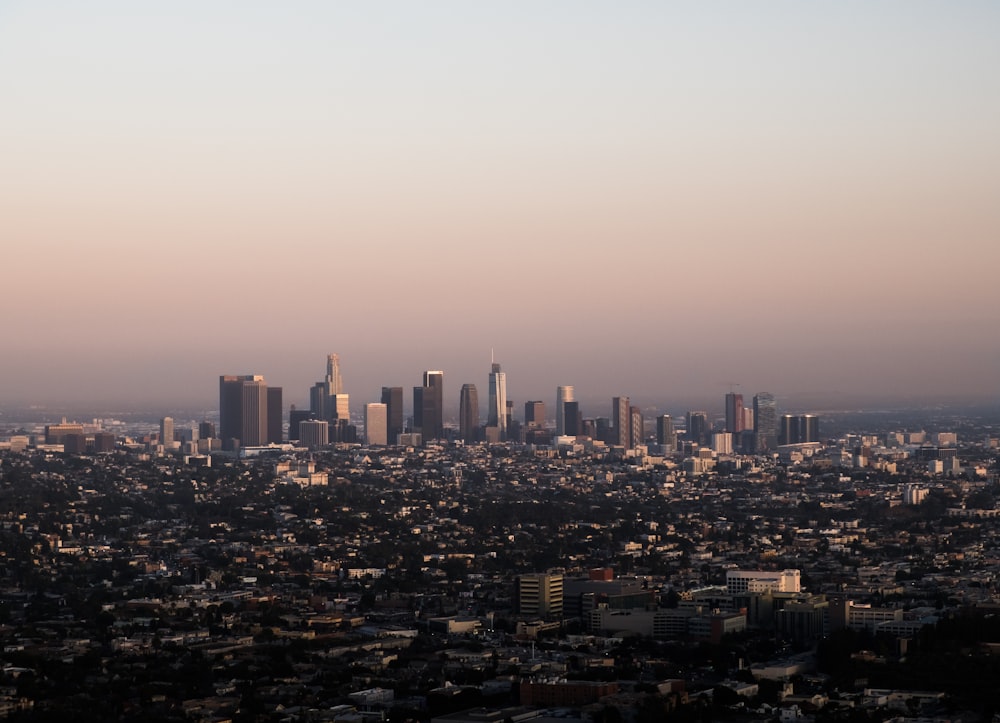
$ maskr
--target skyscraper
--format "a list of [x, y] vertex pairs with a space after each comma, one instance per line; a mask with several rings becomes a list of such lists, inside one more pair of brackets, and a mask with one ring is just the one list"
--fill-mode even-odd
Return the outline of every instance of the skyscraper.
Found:
[[744, 430], [743, 395], [730, 392], [725, 395], [725, 412], [726, 426], [725, 431], [734, 434], [740, 433]]
[[657, 417], [656, 424], [657, 443], [665, 448], [669, 451], [676, 451], [677, 440], [672, 419], [670, 415], [662, 415]]
[[700, 445], [706, 444], [708, 440], [709, 427], [708, 416], [707, 412], [701, 411], [689, 411], [687, 414], [687, 435], [690, 440]]
[[383, 387], [381, 393], [381, 402], [387, 406], [387, 436], [389, 444], [396, 444], [399, 434], [403, 433], [403, 387]]
[[281, 387], [267, 387], [267, 443], [280, 444], [283, 440], [283, 391]]
[[388, 442], [387, 429], [387, 408], [385, 404], [379, 403], [370, 403], [365, 405], [365, 434], [366, 444], [370, 446], [375, 445], [386, 445]]
[[569, 436], [579, 436], [583, 434], [582, 425], [582, 414], [579, 408], [579, 402], [575, 401], [567, 401], [563, 403], [564, 429], [564, 435]]
[[322, 447], [328, 445], [329, 441], [329, 425], [327, 421], [315, 419], [308, 419], [300, 421], [299, 428], [299, 439], [302, 446], [313, 448]]
[[460, 403], [459, 418], [460, 436], [467, 444], [477, 441], [479, 433], [479, 413], [478, 392], [475, 384], [467, 383], [462, 386], [460, 393]]
[[629, 411], [630, 415], [630, 432], [629, 447], [633, 448], [644, 443], [645, 439], [644, 421], [640, 407], [635, 406], [631, 406]]
[[525, 424], [528, 428], [540, 428], [544, 426], [545, 420], [545, 407], [544, 402], [537, 400], [525, 402], [524, 408]]
[[778, 413], [776, 400], [773, 394], [766, 392], [760, 392], [754, 396], [753, 400], [755, 443], [755, 452], [775, 449], [778, 441]]
[[819, 441], [818, 417], [812, 414], [800, 415], [786, 415], [781, 415], [780, 422], [779, 444], [797, 444], [810, 443]]
[[556, 417], [556, 434], [560, 436], [566, 434], [565, 423], [565, 415], [564, 406], [566, 402], [574, 401], [574, 387], [571, 385], [557, 386], [557, 396], [555, 413]]
[[[420, 395], [420, 430], [424, 440], [439, 439], [444, 437], [443, 422], [443, 371], [425, 371], [424, 376], [424, 383]], [[415, 408], [414, 413], [415, 421], [417, 418], [417, 412]], [[415, 392], [415, 403], [417, 396]]]
[[266, 445], [267, 435], [267, 386], [262, 375], [222, 375], [220, 379], [220, 432], [224, 449], [232, 450], [238, 447]]
[[167, 449], [172, 447], [174, 440], [174, 420], [170, 417], [163, 417], [160, 422], [160, 432], [159, 443]]
[[497, 436], [503, 442], [507, 437], [507, 414], [506, 381], [505, 373], [501, 371], [501, 366], [497, 363], [492, 363], [489, 378], [489, 406], [487, 427], [497, 427]]
[[614, 397], [612, 401], [612, 425], [614, 440], [613, 444], [619, 446], [625, 447], [626, 449], [631, 448], [631, 433], [632, 427], [630, 409], [630, 401], [628, 397]]
[[328, 382], [331, 394], [343, 394], [343, 384], [340, 370], [339, 355], [335, 353], [330, 353], [327, 358], [327, 369], [326, 382]]

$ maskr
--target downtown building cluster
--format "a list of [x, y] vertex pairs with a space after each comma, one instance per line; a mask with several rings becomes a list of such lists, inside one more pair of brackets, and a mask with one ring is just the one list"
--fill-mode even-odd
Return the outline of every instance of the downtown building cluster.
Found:
[[[546, 417], [546, 404], [540, 400], [525, 401], [522, 421], [515, 418], [515, 403], [508, 397], [506, 372], [493, 360], [488, 377], [486, 422], [482, 423], [478, 387], [473, 383], [464, 383], [460, 389], [457, 427], [447, 425], [444, 404], [444, 371], [425, 371], [422, 385], [413, 387], [410, 414], [404, 412], [404, 387], [382, 386], [380, 401], [364, 404], [361, 432], [352, 418], [349, 394], [345, 392], [338, 354], [327, 356], [327, 375], [309, 389], [309, 409], [289, 409], [285, 435], [281, 388], [269, 387], [260, 375], [220, 376], [220, 433], [223, 449], [230, 450], [293, 441], [312, 449], [336, 443], [363, 443], [367, 445], [419, 445], [432, 440], [458, 439], [466, 443], [519, 443], [552, 445], [584, 438], [627, 449], [653, 444], [662, 452], [693, 451], [678, 446], [678, 428], [670, 414], [657, 415], [654, 433], [647, 428], [642, 409], [625, 396], [612, 397], [609, 416], [585, 417], [572, 385], [557, 386], [553, 426]], [[818, 418], [814, 415], [779, 415], [775, 396], [765, 391], [754, 395], [751, 406], [745, 405], [742, 394], [726, 393], [724, 422], [717, 425], [707, 411], [689, 411], [684, 424], [687, 441], [723, 453], [771, 453], [781, 446], [819, 443]]]

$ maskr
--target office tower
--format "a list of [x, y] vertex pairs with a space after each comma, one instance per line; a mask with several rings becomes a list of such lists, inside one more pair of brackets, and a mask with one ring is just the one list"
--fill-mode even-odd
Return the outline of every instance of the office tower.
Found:
[[488, 386], [489, 400], [487, 427], [496, 427], [499, 440], [504, 441], [507, 435], [507, 419], [506, 378], [505, 373], [501, 371], [501, 366], [497, 363], [492, 363]]
[[656, 433], [657, 443], [663, 447], [668, 451], [676, 451], [677, 443], [677, 439], [671, 415], [662, 415], [657, 417], [656, 422]]
[[645, 438], [644, 419], [640, 408], [636, 406], [630, 406], [630, 447], [634, 448], [645, 443]]
[[760, 452], [773, 449], [777, 446], [778, 438], [778, 417], [776, 400], [773, 394], [766, 392], [760, 392], [754, 396], [753, 401], [755, 444], [755, 451]]
[[327, 372], [325, 381], [329, 384], [330, 394], [342, 394], [344, 390], [340, 369], [339, 359], [339, 355], [335, 353], [330, 353], [327, 358]]
[[403, 421], [403, 387], [382, 387], [381, 396], [381, 402], [387, 406], [387, 436], [389, 444], [397, 444], [398, 436], [404, 432]]
[[526, 617], [538, 617], [552, 619], [561, 619], [563, 612], [563, 578], [561, 574], [526, 574], [518, 577], [516, 583], [516, 597], [519, 615]]
[[329, 389], [329, 384], [325, 381], [321, 381], [314, 384], [310, 391], [310, 410], [317, 419], [328, 419], [328, 409], [330, 406], [328, 400], [331, 395]]
[[579, 402], [575, 401], [568, 401], [563, 404], [563, 414], [564, 434], [567, 436], [580, 436], [583, 434], [582, 425], [582, 414], [579, 408]]
[[213, 422], [203, 421], [199, 423], [198, 430], [199, 439], [211, 439], [216, 437], [216, 427]]
[[299, 425], [299, 443], [303, 446], [311, 448], [323, 447], [329, 445], [329, 425], [327, 421], [315, 419], [309, 419], [307, 420], [302, 420]]
[[220, 431], [224, 449], [232, 450], [242, 447], [264, 445], [267, 438], [267, 386], [262, 375], [225, 375], [220, 377]]
[[565, 421], [564, 406], [566, 402], [574, 401], [574, 387], [571, 385], [557, 386], [557, 396], [555, 413], [556, 417], [556, 434], [560, 436], [566, 434], [565, 425]]
[[700, 445], [706, 444], [708, 440], [709, 427], [708, 416], [707, 412], [701, 411], [689, 411], [687, 414], [687, 435], [690, 440]]
[[416, 406], [418, 399], [417, 388], [415, 388], [414, 395], [415, 406], [414, 413], [415, 427], [418, 426], [416, 422], [419, 417], [419, 429], [425, 442], [434, 439], [444, 438], [443, 417], [443, 371], [425, 371], [424, 376], [424, 383], [419, 396], [420, 409], [419, 416]]
[[816, 415], [808, 414], [800, 416], [800, 435], [802, 443], [812, 443], [820, 441], [819, 435], [818, 418]]
[[349, 395], [344, 393], [336, 393], [330, 396], [329, 401], [328, 418], [331, 420], [350, 420], [349, 401]]
[[412, 422], [410, 430], [412, 432], [420, 433], [423, 425], [423, 397], [424, 387], [413, 387], [413, 407]]
[[614, 431], [611, 419], [604, 417], [599, 417], [594, 420], [595, 438], [607, 444], [614, 444]]
[[317, 416], [310, 410], [297, 410], [293, 404], [289, 414], [289, 427], [288, 436], [289, 440], [301, 440], [300, 424], [305, 421], [310, 420], [316, 420]]
[[800, 444], [818, 442], [819, 438], [818, 418], [813, 414], [799, 415], [786, 415], [781, 416], [780, 421], [779, 444]]
[[612, 401], [612, 427], [614, 440], [613, 444], [617, 446], [622, 446], [627, 449], [632, 447], [631, 438], [632, 425], [631, 424], [630, 401], [628, 397], [614, 397]]
[[163, 417], [160, 422], [159, 444], [169, 449], [173, 445], [174, 439], [174, 420], [170, 417]]
[[728, 432], [718, 432], [712, 434], [711, 450], [719, 454], [733, 454], [733, 434]]
[[375, 445], [385, 445], [388, 443], [387, 424], [387, 405], [380, 403], [370, 403], [365, 405], [365, 434], [366, 444], [370, 446]]
[[267, 443], [276, 444], [281, 444], [283, 441], [283, 391], [281, 387], [267, 387]]
[[467, 443], [478, 441], [479, 431], [479, 413], [478, 392], [475, 384], [467, 383], [462, 386], [460, 393], [459, 428], [460, 437]]
[[725, 395], [725, 414], [726, 424], [725, 431], [733, 434], [737, 434], [743, 431], [744, 427], [743, 402], [743, 395], [730, 392]]
[[544, 427], [545, 419], [545, 409], [544, 402], [540, 401], [527, 401], [524, 406], [524, 413], [525, 425], [530, 428], [539, 428]]

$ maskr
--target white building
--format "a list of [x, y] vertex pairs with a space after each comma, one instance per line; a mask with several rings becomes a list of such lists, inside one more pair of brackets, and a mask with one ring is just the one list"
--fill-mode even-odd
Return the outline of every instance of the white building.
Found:
[[752, 592], [784, 592], [797, 593], [801, 592], [801, 575], [798, 569], [787, 569], [782, 571], [762, 571], [728, 570], [726, 574], [726, 585], [728, 594], [744, 594]]

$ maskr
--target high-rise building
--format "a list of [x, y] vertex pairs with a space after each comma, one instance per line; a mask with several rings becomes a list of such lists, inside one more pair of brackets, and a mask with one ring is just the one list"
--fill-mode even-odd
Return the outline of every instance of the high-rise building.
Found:
[[582, 414], [580, 410], [578, 401], [568, 401], [563, 403], [563, 412], [564, 434], [567, 436], [580, 436], [583, 434], [582, 425]]
[[[440, 439], [444, 437], [443, 417], [443, 371], [425, 371], [424, 376], [424, 382], [420, 395], [419, 427], [424, 442], [434, 439]], [[416, 407], [414, 411], [415, 427], [418, 414]], [[415, 407], [417, 400], [417, 395], [415, 389]]]
[[365, 437], [367, 445], [386, 445], [388, 441], [387, 406], [382, 403], [370, 403], [365, 405]]
[[786, 415], [781, 416], [780, 420], [779, 443], [784, 445], [789, 444], [801, 444], [819, 442], [818, 418], [813, 414], [799, 415]]
[[524, 413], [525, 425], [530, 428], [539, 428], [544, 427], [545, 419], [545, 406], [543, 401], [532, 400], [524, 403]]
[[343, 383], [340, 370], [339, 355], [335, 353], [330, 353], [327, 358], [327, 372], [325, 381], [329, 384], [331, 394], [343, 394]]
[[767, 392], [760, 392], [754, 396], [753, 401], [755, 442], [755, 453], [773, 449], [777, 446], [779, 429], [777, 403], [774, 395]]
[[556, 434], [560, 436], [566, 435], [564, 406], [566, 402], [574, 401], [574, 387], [571, 385], [557, 386], [557, 396], [555, 413], [556, 417]]
[[281, 387], [267, 387], [267, 443], [279, 444], [283, 442], [283, 391]]
[[659, 415], [656, 420], [656, 431], [657, 443], [663, 447], [668, 451], [676, 451], [677, 443], [677, 438], [671, 415]]
[[267, 386], [262, 375], [225, 375], [220, 377], [220, 432], [223, 442], [223, 448], [231, 450], [241, 447], [260, 446], [267, 443], [268, 404]]
[[622, 446], [627, 449], [632, 447], [631, 434], [632, 428], [630, 408], [631, 409], [630, 401], [628, 397], [614, 397], [612, 401], [612, 425], [614, 440], [613, 444], [617, 446]]
[[479, 435], [479, 413], [478, 392], [475, 384], [467, 383], [461, 386], [459, 418], [460, 437], [467, 443], [477, 442]]
[[730, 392], [725, 395], [725, 416], [726, 424], [725, 431], [734, 434], [739, 434], [744, 430], [743, 395]]
[[687, 437], [692, 441], [702, 446], [707, 443], [710, 429], [707, 412], [701, 411], [689, 411], [687, 414]]
[[289, 425], [288, 438], [291, 440], [301, 440], [301, 435], [300, 426], [302, 422], [310, 420], [317, 420], [317, 417], [312, 410], [297, 410], [293, 404], [289, 414]]
[[518, 577], [516, 581], [517, 588], [516, 597], [519, 615], [526, 617], [538, 617], [552, 619], [561, 619], [563, 612], [563, 578], [561, 574], [526, 574]]
[[199, 439], [211, 439], [216, 437], [216, 426], [213, 422], [203, 421], [199, 423], [198, 429]]
[[159, 435], [160, 445], [161, 445], [168, 449], [172, 447], [174, 440], [174, 420], [170, 417], [163, 417], [160, 422], [160, 431]]
[[329, 399], [329, 414], [331, 420], [350, 420], [349, 399], [349, 395], [345, 393], [334, 393]]
[[489, 405], [487, 427], [496, 427], [498, 438], [503, 442], [507, 437], [507, 410], [506, 387], [506, 375], [501, 370], [500, 364], [494, 362], [491, 366], [491, 371], [489, 377]]
[[383, 386], [381, 393], [381, 402], [387, 406], [387, 433], [388, 443], [393, 444], [397, 444], [398, 436], [404, 432], [403, 421], [403, 387], [387, 387]]
[[630, 431], [629, 438], [630, 447], [633, 448], [644, 443], [645, 439], [644, 421], [640, 407], [634, 406], [630, 406]]
[[310, 448], [315, 448], [329, 445], [329, 423], [325, 420], [309, 419], [307, 420], [302, 420], [299, 425], [299, 441], [301, 445]]

